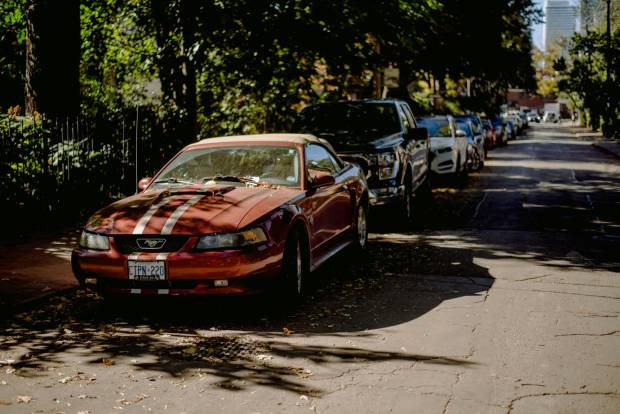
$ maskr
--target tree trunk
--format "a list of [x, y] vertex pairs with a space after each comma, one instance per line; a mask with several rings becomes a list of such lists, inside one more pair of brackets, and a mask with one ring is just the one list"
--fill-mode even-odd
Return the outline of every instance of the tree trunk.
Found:
[[53, 117], [76, 116], [79, 111], [80, 88], [79, 83], [80, 45], [81, 44], [80, 27], [79, 0], [29, 0], [27, 10], [26, 67], [26, 78], [25, 103], [26, 113], [32, 115], [37, 112]]
[[173, 105], [176, 113], [170, 113], [167, 122], [169, 134], [181, 139], [185, 143], [193, 141], [196, 135], [197, 101], [196, 84], [196, 69], [191, 56], [191, 49], [194, 43], [196, 30], [195, 23], [196, 12], [192, 7], [193, 3], [186, 0], [181, 0], [176, 8], [171, 7], [167, 0], [151, 0], [151, 7], [152, 17], [155, 27], [155, 36], [159, 51], [157, 63], [165, 103]]

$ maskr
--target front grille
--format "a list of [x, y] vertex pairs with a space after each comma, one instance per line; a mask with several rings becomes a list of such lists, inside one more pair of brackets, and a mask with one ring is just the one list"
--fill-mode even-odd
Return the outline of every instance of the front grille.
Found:
[[[188, 240], [188, 236], [165, 236], [155, 235], [151, 236], [137, 235], [124, 235], [120, 236], [115, 236], [114, 239], [117, 246], [121, 253], [128, 254], [141, 252], [164, 253], [170, 253], [179, 251]], [[163, 246], [155, 248], [146, 248], [142, 247], [137, 243], [139, 238], [143, 246], [145, 245], [144, 240], [165, 240]]]

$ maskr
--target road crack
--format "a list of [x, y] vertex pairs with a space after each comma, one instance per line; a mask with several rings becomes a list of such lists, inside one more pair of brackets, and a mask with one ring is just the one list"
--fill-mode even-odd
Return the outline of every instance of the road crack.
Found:
[[616, 330], [614, 331], [603, 333], [574, 333], [560, 334], [556, 334], [555, 337], [579, 336], [594, 336], [598, 337], [603, 336], [611, 336], [620, 333], [620, 330]]
[[616, 392], [607, 392], [585, 391], [576, 392], [572, 391], [567, 391], [565, 392], [549, 392], [530, 394], [523, 395], [516, 398], [512, 399], [507, 407], [508, 409], [507, 414], [511, 414], [514, 408], [514, 404], [519, 401], [527, 398], [531, 398], [553, 396], [569, 396], [588, 395], [611, 396], [616, 396], [620, 397], [620, 394]]

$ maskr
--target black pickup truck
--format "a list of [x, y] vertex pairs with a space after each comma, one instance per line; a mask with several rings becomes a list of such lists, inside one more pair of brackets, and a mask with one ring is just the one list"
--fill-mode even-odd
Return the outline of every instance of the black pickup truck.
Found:
[[397, 100], [353, 100], [319, 104], [305, 107], [299, 115], [294, 129], [298, 132], [309, 133], [326, 140], [331, 144], [342, 159], [359, 164], [366, 171], [371, 206], [392, 205], [407, 220], [413, 220], [413, 209], [415, 197], [423, 191], [430, 191], [430, 185], [428, 181], [429, 169], [429, 144], [428, 133], [425, 128], [417, 128], [416, 121], [407, 103]]

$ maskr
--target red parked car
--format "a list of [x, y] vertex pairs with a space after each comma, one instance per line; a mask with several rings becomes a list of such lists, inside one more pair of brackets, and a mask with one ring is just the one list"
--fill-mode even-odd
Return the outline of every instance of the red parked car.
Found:
[[495, 148], [498, 144], [497, 133], [495, 125], [491, 121], [491, 120], [487, 118], [483, 118], [482, 123], [485, 133], [485, 151]]
[[303, 293], [307, 275], [326, 260], [347, 246], [365, 247], [367, 242], [368, 190], [364, 174], [356, 164], [343, 163], [327, 142], [310, 135], [292, 134], [271, 134], [207, 139], [183, 148], [155, 177], [141, 180], [139, 193], [111, 204], [96, 213], [88, 220], [72, 259], [74, 273], [80, 283], [94, 284], [102, 293], [123, 294], [239, 294], [257, 292], [274, 285], [297, 297]]

